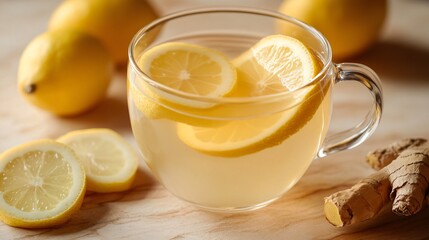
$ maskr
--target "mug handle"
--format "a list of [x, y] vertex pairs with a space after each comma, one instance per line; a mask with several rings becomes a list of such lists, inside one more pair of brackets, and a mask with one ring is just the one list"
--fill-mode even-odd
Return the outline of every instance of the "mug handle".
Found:
[[370, 91], [374, 101], [375, 102], [363, 121], [356, 126], [348, 130], [343, 131], [327, 137], [318, 152], [317, 157], [320, 158], [324, 157], [333, 153], [353, 148], [359, 145], [369, 137], [375, 130], [380, 121], [383, 107], [383, 100], [381, 83], [379, 78], [373, 70], [362, 64], [350, 63], [343, 63], [339, 64], [334, 64], [335, 80], [335, 84], [344, 81], [356, 81], [363, 84]]

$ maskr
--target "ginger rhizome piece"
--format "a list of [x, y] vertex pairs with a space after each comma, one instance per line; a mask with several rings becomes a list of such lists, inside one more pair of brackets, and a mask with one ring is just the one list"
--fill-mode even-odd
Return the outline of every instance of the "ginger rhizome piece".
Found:
[[324, 210], [326, 219], [335, 226], [340, 227], [344, 226], [369, 219], [375, 216], [389, 200], [389, 195], [391, 187], [388, 178], [388, 174], [386, 171], [382, 170], [362, 180], [351, 188], [346, 190], [335, 193], [326, 198], [325, 199]]
[[[340, 227], [359, 222], [369, 219], [377, 215], [386, 204], [393, 200], [392, 211], [399, 215], [408, 216], [416, 213], [422, 209], [428, 188], [429, 172], [429, 146], [424, 146], [422, 142], [417, 148], [415, 144], [408, 144], [408, 147], [397, 148], [392, 146], [400, 146], [399, 142], [383, 150], [376, 151], [392, 154], [394, 148], [397, 156], [397, 157], [389, 161], [392, 162], [377, 172], [364, 179], [349, 189], [335, 193], [325, 199], [324, 209], [327, 220], [335, 226]], [[380, 160], [384, 154], [378, 154]], [[372, 151], [369, 155], [375, 156]]]
[[408, 138], [395, 142], [387, 147], [374, 150], [367, 155], [367, 161], [370, 166], [374, 169], [379, 170], [389, 164], [398, 157], [401, 152], [407, 149], [414, 147], [420, 146], [426, 143], [428, 140], [421, 138]]

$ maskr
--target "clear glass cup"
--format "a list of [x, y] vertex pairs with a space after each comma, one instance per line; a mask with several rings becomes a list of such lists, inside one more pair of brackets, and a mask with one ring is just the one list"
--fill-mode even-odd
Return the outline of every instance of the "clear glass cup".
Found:
[[[353, 63], [334, 64], [331, 59], [331, 49], [325, 37], [313, 28], [293, 18], [274, 12], [254, 9], [238, 8], [206, 8], [175, 13], [156, 20], [139, 31], [131, 42], [129, 50], [128, 83], [128, 102], [131, 122], [134, 135], [146, 162], [158, 180], [174, 195], [197, 206], [211, 211], [232, 212], [252, 210], [262, 207], [279, 198], [297, 182], [305, 172], [313, 159], [357, 146], [371, 135], [380, 121], [382, 109], [382, 94], [380, 82], [376, 74], [366, 66]], [[228, 97], [216, 98], [198, 96], [181, 92], [158, 83], [142, 71], [138, 64], [138, 59], [147, 50], [162, 43], [176, 41], [193, 43], [222, 51], [232, 59], [248, 49], [263, 37], [279, 33], [297, 38], [307, 46], [314, 56], [320, 69], [310, 83], [295, 90], [265, 96], [232, 98]], [[280, 127], [267, 138], [238, 150], [215, 152], [202, 150], [183, 140], [190, 131], [197, 129], [213, 133], [226, 131], [224, 125], [233, 122], [251, 128], [278, 116], [287, 116]], [[356, 81], [362, 83], [372, 94], [374, 104], [363, 121], [349, 130], [326, 137], [331, 115], [332, 103], [333, 85], [345, 81]], [[215, 106], [204, 109], [194, 109], [165, 101], [165, 97]]]

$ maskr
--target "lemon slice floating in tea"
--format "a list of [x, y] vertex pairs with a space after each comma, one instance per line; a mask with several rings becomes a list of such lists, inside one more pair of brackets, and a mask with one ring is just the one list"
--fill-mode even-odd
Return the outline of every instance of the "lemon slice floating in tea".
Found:
[[249, 50], [232, 61], [237, 70], [238, 86], [235, 95], [239, 94], [245, 97], [267, 95], [288, 91], [292, 91], [310, 82], [314, 76], [316, 71], [316, 67], [312, 55], [303, 43], [294, 38], [282, 35], [273, 35], [264, 38]]
[[78, 130], [70, 132], [56, 140], [70, 146], [76, 153], [85, 168], [87, 179], [87, 189], [96, 192], [116, 192], [126, 190], [130, 188], [134, 179], [138, 166], [138, 159], [137, 154], [131, 146], [118, 134], [112, 130], [108, 129], [88, 129], [84, 130]]
[[[148, 50], [138, 59], [137, 63], [145, 74], [155, 81], [171, 89], [176, 90], [182, 93], [191, 94], [195, 96], [210, 97], [221, 97], [227, 94], [234, 88], [236, 81], [236, 72], [234, 67], [224, 54], [215, 50], [192, 44], [179, 42], [169, 42], [154, 47]], [[130, 86], [130, 92], [136, 106], [149, 117], [154, 118], [166, 118], [195, 125], [205, 125], [204, 120], [191, 117], [171, 110], [171, 108], [176, 109], [182, 112], [192, 112], [196, 109], [205, 109], [213, 106], [213, 104], [179, 97], [173, 94], [169, 94], [150, 86], [140, 86], [135, 80]]]
[[[185, 124], [178, 124], [177, 129], [179, 138], [187, 145], [199, 151], [213, 155], [227, 157], [235, 157], [253, 153], [279, 144], [293, 134], [299, 131], [313, 116], [323, 99], [327, 87], [321, 87], [318, 83], [313, 86], [307, 86], [301, 91], [306, 91], [300, 97], [298, 105], [287, 110], [273, 115], [244, 120], [234, 120], [217, 128], [196, 127]], [[238, 71], [237, 86], [231, 96], [259, 96], [294, 90], [310, 83], [316, 73], [317, 68], [312, 55], [302, 42], [296, 39], [281, 35], [273, 35], [263, 39], [233, 61]], [[252, 109], [243, 109], [243, 111], [252, 111]]]
[[7, 224], [12, 226], [28, 228], [43, 228], [61, 224], [68, 220], [81, 206], [85, 192], [85, 173], [83, 168], [79, 162], [75, 153], [70, 148], [63, 144], [50, 140], [41, 140], [21, 145], [4, 152], [0, 157], [0, 218]]

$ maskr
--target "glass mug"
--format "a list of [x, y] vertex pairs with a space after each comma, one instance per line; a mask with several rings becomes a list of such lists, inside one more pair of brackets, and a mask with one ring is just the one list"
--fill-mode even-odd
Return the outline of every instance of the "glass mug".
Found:
[[[315, 29], [293, 18], [274, 12], [254, 9], [238, 8], [206, 8], [175, 13], [156, 20], [139, 31], [131, 42], [129, 50], [128, 83], [128, 103], [133, 134], [148, 166], [159, 181], [174, 195], [197, 206], [211, 211], [232, 212], [252, 210], [265, 206], [280, 197], [298, 181], [315, 158], [320, 158], [332, 153], [352, 148], [360, 144], [373, 133], [380, 120], [382, 108], [382, 95], [380, 82], [376, 74], [366, 66], [352, 63], [334, 64], [331, 59], [331, 49], [326, 39]], [[182, 92], [157, 83], [141, 70], [139, 63], [140, 56], [147, 50], [162, 43], [175, 41], [192, 43], [219, 50], [232, 59], [248, 49], [263, 37], [280, 33], [298, 39], [308, 47], [319, 67], [319, 71], [310, 83], [295, 90], [263, 96], [230, 98], [226, 97], [215, 98], [198, 96]], [[348, 130], [325, 138], [330, 120], [332, 105], [333, 85], [343, 81], [356, 81], [362, 83], [371, 93], [375, 102], [363, 122]], [[265, 136], [259, 136], [248, 146], [243, 146], [237, 150], [213, 151], [204, 151], [188, 142], [189, 136], [199, 131], [205, 133], [208, 137], [231, 130], [228, 126], [240, 126], [241, 133], [254, 130], [261, 123], [271, 132]], [[203, 109], [188, 108], [163, 100], [165, 97], [204, 104], [211, 107]], [[283, 119], [280, 124], [273, 120], [273, 125], [266, 126], [270, 119]], [[227, 148], [229, 143], [216, 143], [221, 148]]]

